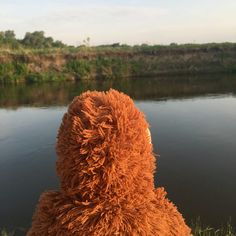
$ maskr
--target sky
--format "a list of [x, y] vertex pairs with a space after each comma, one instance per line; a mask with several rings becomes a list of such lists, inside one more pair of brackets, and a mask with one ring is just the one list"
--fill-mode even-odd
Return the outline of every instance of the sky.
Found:
[[95, 45], [117, 43], [134, 45], [143, 43], [152, 44], [187, 43], [230, 42], [236, 42], [236, 0], [141, 0], [80, 0], [0, 0], [0, 31], [4, 31], [10, 29], [15, 31], [17, 38], [23, 38], [26, 32], [32, 32], [37, 30], [44, 31], [46, 36], [50, 36], [65, 43], [77, 46], [83, 43], [83, 40], [90, 36], [90, 44]]

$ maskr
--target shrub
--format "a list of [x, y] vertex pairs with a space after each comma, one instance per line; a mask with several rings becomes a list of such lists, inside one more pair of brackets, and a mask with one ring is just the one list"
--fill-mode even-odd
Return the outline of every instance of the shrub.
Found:
[[69, 72], [75, 73], [79, 79], [86, 77], [90, 74], [91, 70], [91, 65], [90, 61], [84, 60], [71, 60], [66, 63], [66, 71]]

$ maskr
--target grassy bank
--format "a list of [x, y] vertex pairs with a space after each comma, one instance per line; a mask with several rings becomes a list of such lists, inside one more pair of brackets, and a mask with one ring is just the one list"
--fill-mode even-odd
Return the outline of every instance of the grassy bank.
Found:
[[226, 224], [219, 227], [220, 228], [215, 228], [208, 226], [203, 225], [199, 217], [194, 221], [192, 222], [191, 226], [192, 230], [192, 234], [195, 236], [236, 236], [236, 233], [235, 228], [232, 224], [230, 219]]
[[[230, 221], [227, 224], [220, 227], [216, 229], [208, 226], [203, 226], [200, 220], [200, 218], [197, 218], [196, 221], [193, 222], [191, 226], [192, 230], [192, 235], [195, 236], [236, 236], [236, 232]], [[4, 229], [0, 232], [0, 236], [15, 236], [20, 234], [23, 235], [26, 233], [26, 230], [21, 229], [17, 231], [9, 231], [5, 229]]]
[[175, 44], [167, 46], [158, 45], [152, 46], [147, 45], [133, 46], [124, 45], [91, 47], [87, 46], [76, 47], [54, 48], [35, 49], [23, 48], [18, 49], [0, 48], [0, 82], [4, 83], [19, 82], [62, 81], [66, 80], [103, 79], [118, 79], [122, 77], [143, 77], [165, 75], [194, 74], [212, 73], [229, 72], [229, 73], [236, 72], [236, 43], [225, 43], [221, 44], [191, 44], [179, 45]]

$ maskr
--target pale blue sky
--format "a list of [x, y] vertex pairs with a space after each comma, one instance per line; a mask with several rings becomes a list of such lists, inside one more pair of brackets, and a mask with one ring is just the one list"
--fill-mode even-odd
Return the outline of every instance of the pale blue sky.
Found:
[[236, 0], [200, 0], [196, 1], [186, 0], [136, 0], [111, 0], [107, 1], [103, 0], [40, 0], [36, 1], [30, 0], [0, 0], [0, 31], [11, 29], [15, 31], [17, 37], [22, 38], [27, 31], [44, 30], [47, 36], [51, 36], [66, 43], [76, 45], [81, 44], [86, 37], [90, 37], [92, 45], [120, 42], [120, 43], [135, 44], [147, 43], [152, 44], [168, 44], [172, 42], [185, 43], [224, 42], [236, 42]]

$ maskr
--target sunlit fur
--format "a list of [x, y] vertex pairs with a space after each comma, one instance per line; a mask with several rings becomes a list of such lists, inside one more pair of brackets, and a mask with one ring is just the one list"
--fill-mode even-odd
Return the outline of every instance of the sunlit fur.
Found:
[[57, 172], [61, 183], [59, 191], [53, 191], [42, 194], [33, 219], [32, 226], [27, 235], [32, 236], [73, 236], [77, 235], [82, 236], [144, 235], [157, 236], [185, 236], [190, 235], [190, 231], [176, 207], [165, 197], [166, 193], [163, 188], [155, 189], [154, 184], [155, 158], [152, 145], [147, 130], [148, 126], [143, 113], [136, 108], [131, 98], [124, 94], [112, 89], [107, 92], [88, 91], [79, 96], [74, 98], [63, 118], [58, 134], [57, 147], [58, 160], [57, 165]]

